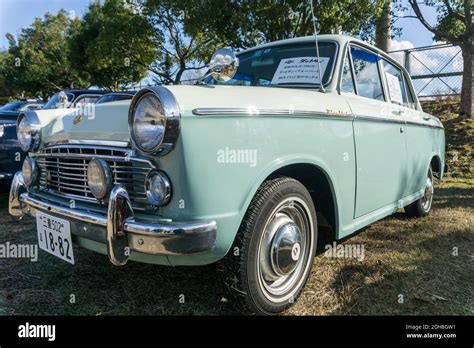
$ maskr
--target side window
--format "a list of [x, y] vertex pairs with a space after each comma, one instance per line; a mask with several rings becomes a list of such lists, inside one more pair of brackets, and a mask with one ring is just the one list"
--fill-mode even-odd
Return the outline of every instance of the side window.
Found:
[[41, 105], [35, 104], [31, 104], [27, 106], [27, 110], [34, 110], [41, 109]]
[[342, 92], [355, 93], [355, 87], [350, 64], [349, 56], [347, 53], [346, 56], [344, 60], [343, 70], [341, 82], [341, 90]]
[[97, 100], [99, 96], [86, 96], [88, 97], [83, 97], [76, 101], [75, 106], [77, 107], [81, 105], [92, 104], [94, 104]]
[[382, 87], [378, 66], [378, 56], [366, 50], [356, 47], [351, 47], [351, 52], [353, 63], [356, 83], [357, 85], [358, 95], [369, 98], [379, 100], [385, 100]]
[[388, 88], [388, 94], [391, 102], [402, 105], [408, 106], [409, 102], [407, 94], [407, 90], [405, 84], [401, 70], [392, 64], [384, 60], [383, 65]]

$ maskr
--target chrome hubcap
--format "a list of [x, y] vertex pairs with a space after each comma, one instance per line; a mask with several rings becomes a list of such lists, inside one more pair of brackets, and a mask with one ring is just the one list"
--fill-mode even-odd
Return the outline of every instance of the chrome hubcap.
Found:
[[426, 211], [430, 210], [432, 202], [434, 191], [434, 187], [433, 174], [431, 168], [428, 173], [428, 175], [426, 179], [425, 190], [424, 195], [422, 199], [422, 206], [425, 211]]
[[288, 223], [279, 228], [273, 239], [271, 247], [271, 262], [273, 271], [280, 276], [286, 275], [294, 271], [301, 254], [301, 232], [297, 225], [293, 223]]
[[272, 213], [267, 221], [260, 242], [258, 253], [258, 280], [266, 297], [275, 302], [283, 302], [294, 294], [303, 280], [306, 269], [310, 266], [308, 259], [312, 252], [312, 234], [313, 228], [309, 208], [303, 200], [295, 197], [283, 201]]

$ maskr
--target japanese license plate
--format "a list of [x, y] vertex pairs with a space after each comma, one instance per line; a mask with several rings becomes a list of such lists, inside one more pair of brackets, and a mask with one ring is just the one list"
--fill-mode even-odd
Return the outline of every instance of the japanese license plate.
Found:
[[59, 218], [37, 211], [36, 217], [38, 237], [38, 243], [40, 248], [74, 265], [74, 260], [70, 227], [69, 221]]

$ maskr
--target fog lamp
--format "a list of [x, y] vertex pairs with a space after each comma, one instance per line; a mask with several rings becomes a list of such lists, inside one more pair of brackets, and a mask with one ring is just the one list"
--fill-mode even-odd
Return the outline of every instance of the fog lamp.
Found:
[[109, 194], [111, 190], [113, 182], [111, 172], [107, 162], [101, 159], [92, 159], [88, 165], [87, 173], [88, 185], [91, 192], [97, 200], [102, 200], [106, 198]]
[[22, 168], [22, 173], [25, 185], [29, 187], [36, 184], [38, 179], [38, 168], [37, 164], [35, 160], [29, 157], [26, 157], [23, 163]]
[[150, 203], [155, 206], [159, 206], [166, 205], [169, 201], [171, 197], [171, 184], [168, 178], [164, 172], [160, 171], [151, 171], [147, 176], [145, 183], [145, 190], [147, 198]]

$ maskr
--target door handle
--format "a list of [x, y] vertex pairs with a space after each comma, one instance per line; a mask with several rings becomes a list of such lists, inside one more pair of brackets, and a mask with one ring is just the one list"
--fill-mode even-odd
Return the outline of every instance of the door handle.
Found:
[[402, 125], [400, 128], [400, 133], [404, 133], [404, 128]]
[[399, 115], [398, 116], [402, 114], [403, 112], [403, 110], [395, 110], [391, 112], [395, 115]]
[[425, 116], [424, 115], [423, 120], [427, 121], [431, 120], [431, 117], [429, 116]]

